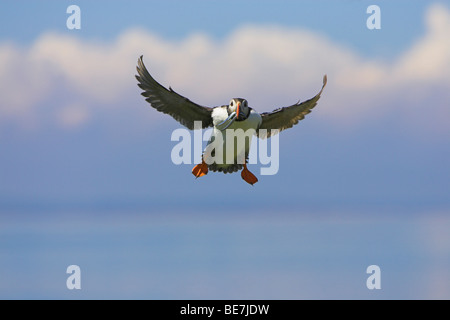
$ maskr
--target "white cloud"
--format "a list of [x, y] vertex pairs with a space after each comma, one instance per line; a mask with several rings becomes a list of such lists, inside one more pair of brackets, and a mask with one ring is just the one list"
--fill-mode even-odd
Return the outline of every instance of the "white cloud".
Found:
[[39, 98], [44, 96], [49, 93], [49, 87], [51, 84], [49, 76], [45, 69], [45, 66], [38, 61], [26, 58], [24, 52], [11, 44], [0, 45], [0, 116], [26, 116], [39, 100]]
[[[382, 61], [363, 58], [357, 53], [321, 35], [309, 31], [273, 26], [243, 26], [221, 41], [216, 41], [205, 34], [194, 34], [181, 41], [169, 41], [143, 30], [128, 30], [111, 43], [99, 43], [59, 34], [45, 33], [30, 47], [25, 49], [9, 44], [0, 44], [0, 120], [7, 117], [19, 120], [25, 117], [39, 117], [43, 101], [50, 103], [54, 100], [62, 101], [61, 92], [70, 93], [69, 97], [83, 104], [105, 109], [123, 107], [129, 108], [128, 102], [139, 93], [134, 77], [137, 58], [142, 54], [148, 68], [158, 81], [199, 103], [212, 106], [227, 103], [231, 97], [245, 96], [258, 111], [266, 111], [312, 97], [320, 88], [323, 74], [328, 73], [329, 83], [321, 102], [320, 117], [337, 125], [363, 122], [368, 118], [379, 117], [389, 113], [393, 107], [402, 109], [417, 122], [424, 103], [431, 101], [437, 105], [429, 106], [442, 119], [449, 115], [447, 109], [450, 98], [447, 88], [450, 82], [450, 10], [441, 5], [432, 5], [426, 13], [427, 33], [394, 61]], [[89, 110], [52, 108], [53, 118], [67, 126], [81, 124], [89, 119]], [[448, 132], [448, 125], [442, 121], [437, 127]]]
[[449, 82], [450, 78], [450, 39], [449, 35], [450, 29], [450, 11], [442, 5], [436, 4], [429, 8], [425, 20], [428, 31], [428, 33], [421, 39], [407, 52], [402, 56], [395, 71], [397, 76], [402, 80], [407, 78], [410, 81], [417, 81], [426, 82], [430, 80], [440, 81], [441, 80]]

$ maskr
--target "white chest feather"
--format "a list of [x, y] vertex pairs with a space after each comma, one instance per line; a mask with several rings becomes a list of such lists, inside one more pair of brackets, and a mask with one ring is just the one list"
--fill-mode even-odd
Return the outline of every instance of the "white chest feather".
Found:
[[228, 114], [226, 108], [215, 108], [212, 114], [214, 127], [211, 139], [206, 148], [204, 153], [204, 157], [206, 162], [214, 163], [225, 166], [238, 163], [243, 164], [248, 156], [252, 138], [262, 121], [261, 116], [252, 109], [247, 119], [240, 121], [235, 120], [230, 123], [225, 130], [221, 130], [216, 127], [218, 125], [228, 118]]

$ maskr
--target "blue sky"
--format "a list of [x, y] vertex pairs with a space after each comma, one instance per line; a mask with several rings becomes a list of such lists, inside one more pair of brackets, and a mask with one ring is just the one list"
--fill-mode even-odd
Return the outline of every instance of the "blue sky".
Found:
[[[187, 281], [183, 290], [186, 298], [231, 297], [239, 292], [225, 283], [236, 275], [225, 271], [222, 296], [219, 289], [211, 293], [211, 281], [220, 271], [219, 261], [238, 258], [240, 276], [267, 275], [272, 281], [263, 289], [248, 282], [248, 292], [238, 297], [290, 298], [282, 293], [285, 286], [293, 298], [319, 297], [344, 298], [449, 297], [450, 290], [422, 270], [433, 270], [444, 279], [449, 279], [448, 235], [440, 226], [450, 226], [449, 112], [450, 58], [450, 2], [423, 1], [412, 4], [408, 1], [178, 1], [44, 1], [24, 3], [11, 1], [2, 3], [0, 13], [0, 233], [2, 239], [0, 272], [15, 280], [33, 269], [34, 257], [41, 257], [42, 275], [51, 278], [51, 271], [72, 258], [63, 246], [69, 246], [77, 259], [90, 266], [98, 252], [109, 252], [111, 259], [126, 259], [118, 272], [125, 287], [130, 271], [146, 272], [131, 261], [139, 255], [146, 264], [154, 260], [144, 255], [146, 243], [157, 243], [154, 253], [168, 263], [177, 262], [163, 252], [193, 250], [192, 258], [183, 270], [176, 267], [166, 274], [162, 262], [152, 270], [166, 280], [181, 270], [204, 283], [196, 292], [189, 291]], [[259, 163], [250, 168], [260, 179], [252, 188], [237, 175], [211, 174], [196, 180], [191, 173], [192, 165], [173, 165], [169, 154], [176, 143], [170, 140], [171, 132], [181, 126], [170, 117], [158, 113], [144, 101], [134, 79], [136, 62], [140, 54], [154, 78], [198, 103], [210, 106], [226, 104], [233, 96], [243, 96], [257, 111], [267, 111], [315, 96], [320, 88], [323, 74], [328, 74], [328, 84], [316, 109], [296, 126], [280, 134], [280, 171], [274, 176], [259, 176]], [[290, 268], [311, 255], [324, 262], [331, 256], [352, 282], [352, 272], [371, 259], [364, 248], [353, 247], [372, 224], [379, 228], [371, 233], [373, 239], [382, 239], [385, 234], [389, 240], [366, 243], [397, 277], [402, 269], [395, 266], [395, 256], [405, 251], [405, 269], [423, 279], [413, 287], [425, 292], [423, 296], [410, 295], [402, 283], [390, 283], [396, 289], [373, 297], [365, 291], [341, 292], [337, 283], [327, 296], [318, 270], [306, 291], [296, 292], [281, 275], [288, 269], [299, 282], [305, 281]], [[14, 290], [14, 297], [72, 297], [51, 282], [35, 292], [31, 285]], [[112, 297], [182, 298], [172, 282], [163, 295], [132, 286], [122, 295], [117, 291]], [[81, 8], [81, 30], [66, 29], [67, 7], [75, 3]], [[366, 7], [376, 3], [381, 9], [381, 30], [368, 30]], [[310, 235], [316, 254], [298, 248], [307, 238], [294, 230]], [[199, 267], [201, 249], [212, 256], [208, 270]], [[8, 298], [13, 285], [0, 282], [0, 296]], [[99, 287], [79, 297], [100, 297], [107, 294]], [[318, 266], [313, 262], [302, 266], [303, 274], [314, 271]], [[279, 259], [271, 268], [259, 269], [258, 264], [268, 262]], [[107, 256], [92, 267], [98, 271], [107, 264]], [[21, 261], [27, 261], [29, 269], [16, 272]], [[216, 250], [229, 250], [227, 257], [215, 257]], [[120, 245], [125, 251], [117, 254], [109, 242]], [[168, 284], [148, 277], [159, 289]], [[339, 238], [343, 246], [326, 249]], [[271, 229], [277, 216], [283, 217], [277, 228]], [[240, 246], [252, 251], [244, 259]], [[127, 245], [135, 245], [135, 251], [125, 254]], [[281, 295], [263, 295], [272, 288]], [[24, 247], [28, 248], [22, 258], [16, 256]], [[348, 250], [357, 252], [354, 260], [349, 258]], [[125, 243], [115, 243], [117, 237], [126, 239]], [[204, 249], [204, 241], [213, 243]], [[99, 226], [100, 234], [90, 225]]]
[[[364, 28], [367, 19], [366, 8], [373, 3], [369, 1], [340, 1], [336, 3], [329, 1], [282, 1], [276, 6], [273, 1], [195, 1], [176, 1], [133, 1], [124, 8], [122, 2], [86, 1], [76, 1], [83, 12], [83, 29], [77, 32], [76, 36], [99, 41], [111, 41], [127, 28], [142, 27], [155, 32], [165, 38], [172, 39], [181, 39], [195, 32], [207, 33], [217, 39], [225, 38], [232, 30], [246, 24], [272, 24], [313, 30], [324, 34], [340, 43], [350, 46], [364, 54], [371, 55], [381, 54], [392, 57], [406, 46], [410, 45], [424, 33], [423, 14], [432, 1], [420, 1], [413, 5], [408, 1], [378, 1], [377, 4], [389, 9], [383, 11], [383, 28], [376, 33]], [[1, 14], [2, 20], [2, 30], [1, 39], [10, 40], [26, 45], [33, 41], [45, 31], [55, 31], [73, 34], [65, 27], [66, 9], [73, 1], [41, 1], [24, 4], [11, 1], [3, 5]], [[121, 10], [125, 14], [117, 15]]]

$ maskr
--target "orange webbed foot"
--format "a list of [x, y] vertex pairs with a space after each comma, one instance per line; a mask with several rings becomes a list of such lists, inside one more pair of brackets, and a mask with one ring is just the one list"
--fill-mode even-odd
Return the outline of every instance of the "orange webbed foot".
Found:
[[206, 175], [208, 172], [208, 167], [207, 165], [203, 160], [202, 163], [195, 166], [192, 170], [193, 175], [197, 178]]
[[248, 183], [252, 185], [257, 182], [258, 182], [258, 180], [255, 175], [250, 172], [247, 168], [246, 164], [244, 164], [244, 167], [241, 173], [241, 177]]

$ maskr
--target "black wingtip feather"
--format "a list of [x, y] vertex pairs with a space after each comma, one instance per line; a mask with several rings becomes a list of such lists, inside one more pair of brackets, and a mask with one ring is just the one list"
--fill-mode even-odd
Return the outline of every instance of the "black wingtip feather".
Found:
[[204, 129], [213, 125], [211, 116], [212, 108], [205, 107], [201, 106], [182, 96], [177, 93], [170, 87], [167, 89], [156, 81], [150, 74], [144, 64], [143, 59], [143, 55], [141, 55], [138, 60], [136, 68], [137, 72], [136, 78], [138, 87], [142, 89], [141, 95], [145, 97], [147, 102], [154, 108], [159, 111], [171, 115], [174, 119], [190, 129], [194, 129], [194, 121], [202, 121]]

